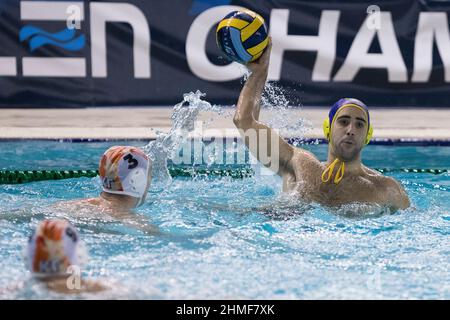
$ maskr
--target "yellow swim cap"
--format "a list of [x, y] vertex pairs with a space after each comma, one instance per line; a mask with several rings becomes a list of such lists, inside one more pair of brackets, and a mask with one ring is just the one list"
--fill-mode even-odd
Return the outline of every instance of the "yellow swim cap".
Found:
[[328, 118], [325, 119], [323, 123], [323, 130], [325, 138], [329, 141], [331, 141], [331, 127], [335, 119], [335, 117], [339, 110], [345, 107], [354, 107], [358, 108], [363, 111], [367, 114], [368, 125], [368, 129], [365, 141], [366, 146], [370, 141], [373, 134], [373, 128], [370, 121], [370, 116], [368, 108], [364, 103], [359, 100], [351, 98], [343, 98], [336, 102], [331, 108], [329, 112]]

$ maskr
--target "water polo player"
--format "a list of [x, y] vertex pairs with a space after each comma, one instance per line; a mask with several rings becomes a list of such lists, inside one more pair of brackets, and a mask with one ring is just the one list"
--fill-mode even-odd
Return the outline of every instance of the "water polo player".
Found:
[[99, 162], [99, 175], [102, 186], [102, 191], [99, 197], [95, 198], [62, 202], [62, 206], [69, 204], [74, 206], [87, 204], [100, 207], [106, 211], [115, 212], [129, 212], [142, 205], [145, 201], [151, 181], [152, 175], [152, 163], [148, 156], [140, 149], [136, 147], [126, 146], [113, 146], [106, 151], [102, 156]]
[[[263, 156], [270, 159], [266, 166], [273, 169], [274, 161], [279, 164], [275, 170], [283, 179], [283, 190], [294, 192], [304, 200], [316, 202], [328, 206], [338, 206], [353, 202], [358, 202], [378, 204], [395, 210], [407, 208], [410, 204], [408, 196], [402, 186], [393, 178], [384, 176], [365, 166], [361, 162], [361, 151], [371, 138], [372, 132], [369, 111], [365, 104], [358, 100], [345, 98], [340, 100], [334, 104], [324, 122], [324, 132], [329, 142], [327, 162], [322, 163], [311, 153], [303, 149], [294, 147], [286, 142], [273, 130], [258, 120], [262, 92], [267, 78], [271, 47], [271, 42], [265, 52], [260, 59], [246, 65], [252, 73], [246, 82], [240, 94], [234, 118], [234, 122], [242, 135], [247, 136], [244, 140], [252, 153], [261, 161]], [[248, 137], [252, 137], [252, 131], [258, 137], [263, 137], [266, 132], [267, 140], [258, 140], [256, 149], [250, 147]], [[270, 155], [261, 155], [259, 150], [266, 146], [270, 146], [264, 150], [273, 149]]]
[[26, 264], [28, 269], [36, 280], [40, 281], [45, 283], [48, 289], [63, 293], [97, 292], [106, 289], [103, 285], [95, 281], [81, 279], [81, 267], [86, 261], [87, 256], [77, 231], [67, 220], [52, 219], [41, 221], [33, 233], [30, 237], [27, 247]]
[[69, 212], [74, 215], [87, 215], [94, 218], [96, 214], [103, 215], [105, 213], [114, 218], [118, 218], [124, 223], [150, 234], [159, 234], [157, 228], [149, 223], [145, 217], [135, 214], [134, 209], [140, 206], [145, 202], [152, 177], [152, 163], [148, 156], [140, 149], [136, 147], [126, 146], [113, 146], [106, 151], [102, 156], [99, 163], [99, 174], [102, 186], [102, 190], [99, 197], [87, 199], [60, 202], [51, 207], [55, 210]]
[[135, 147], [119, 146], [115, 146], [108, 149], [103, 155], [100, 161], [99, 168], [99, 173], [103, 189], [100, 197], [114, 207], [133, 208], [137, 207], [143, 204], [146, 198], [151, 181], [152, 166], [149, 157], [140, 149]]

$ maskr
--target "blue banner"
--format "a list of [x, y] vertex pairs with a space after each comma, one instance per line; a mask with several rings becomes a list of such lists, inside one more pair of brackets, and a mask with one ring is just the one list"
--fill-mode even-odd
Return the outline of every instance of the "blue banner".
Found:
[[182, 93], [197, 90], [206, 91], [208, 101], [218, 104], [235, 104], [242, 86], [244, 67], [223, 57], [215, 42], [215, 29], [219, 21], [229, 12], [244, 7], [259, 13], [265, 20], [273, 40], [269, 79], [283, 87], [291, 105], [328, 106], [342, 97], [353, 97], [363, 100], [370, 106], [395, 107], [448, 107], [450, 98], [450, 37], [448, 16], [450, 1], [403, 0], [393, 1], [303, 1], [285, 0], [263, 1], [196, 0], [190, 1], [125, 0], [95, 1], [35, 1], [1, 0], [0, 8], [0, 107], [60, 107], [172, 105], [180, 100]]

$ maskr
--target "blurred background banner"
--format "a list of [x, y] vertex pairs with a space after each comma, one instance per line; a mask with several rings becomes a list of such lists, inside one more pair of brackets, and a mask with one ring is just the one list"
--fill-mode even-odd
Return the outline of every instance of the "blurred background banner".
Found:
[[391, 1], [307, 1], [281, 0], [265, 1], [189, 0], [58, 1], [34, 1], [0, 0], [0, 107], [78, 107], [101, 106], [149, 106], [172, 105], [181, 100], [183, 93], [198, 90], [206, 93], [208, 101], [218, 104], [235, 104], [242, 86], [243, 66], [230, 62], [222, 56], [215, 42], [215, 30], [218, 21], [231, 11], [243, 7], [256, 11], [264, 17], [273, 39], [273, 46], [269, 78], [283, 87], [291, 104], [297, 106], [329, 106], [341, 97], [354, 97], [363, 100], [370, 106], [395, 107], [450, 107], [450, 37], [448, 15], [450, 8], [450, 1], [403, 0]]

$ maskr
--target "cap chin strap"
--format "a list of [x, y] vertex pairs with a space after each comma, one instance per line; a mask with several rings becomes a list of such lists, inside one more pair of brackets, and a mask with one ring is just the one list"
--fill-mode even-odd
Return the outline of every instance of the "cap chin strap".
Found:
[[328, 165], [326, 169], [323, 172], [321, 177], [323, 183], [329, 182], [331, 178], [334, 171], [334, 169], [338, 162], [342, 162], [338, 169], [334, 178], [334, 182], [335, 184], [339, 184], [343, 177], [345, 172], [345, 161], [340, 161], [337, 157], [332, 163]]
[[[139, 200], [135, 207], [139, 207], [140, 206], [144, 203], [144, 199], [146, 192], [147, 182], [149, 170], [149, 165], [148, 165], [144, 173], [144, 174], [139, 177], [140, 178], [136, 177], [134, 179], [144, 180], [145, 178], [145, 185], [142, 190], [136, 191], [116, 191], [107, 189], [103, 187], [103, 191], [107, 193], [121, 195], [125, 195], [133, 197], [138, 199]], [[136, 186], [136, 182], [135, 181], [132, 185], [137, 187], [139, 186]]]
[[144, 202], [144, 194], [139, 198], [139, 202], [137, 203], [136, 208], [141, 206]]

